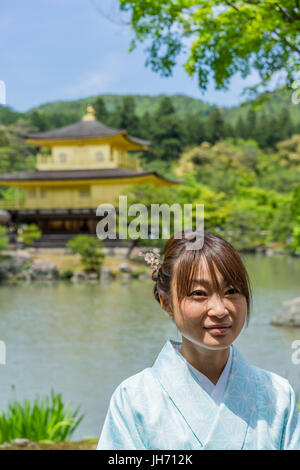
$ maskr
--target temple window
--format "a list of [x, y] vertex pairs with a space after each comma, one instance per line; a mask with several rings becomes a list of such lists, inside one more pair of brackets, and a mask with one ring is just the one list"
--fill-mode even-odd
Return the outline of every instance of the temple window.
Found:
[[36, 196], [36, 190], [34, 189], [30, 189], [29, 191], [28, 189], [28, 194], [29, 198], [35, 198]]
[[61, 163], [65, 163], [67, 160], [67, 154], [63, 153], [61, 153], [60, 152], [59, 157]]
[[96, 155], [96, 160], [99, 162], [101, 162], [105, 160], [105, 156], [104, 156], [103, 152], [97, 152]]

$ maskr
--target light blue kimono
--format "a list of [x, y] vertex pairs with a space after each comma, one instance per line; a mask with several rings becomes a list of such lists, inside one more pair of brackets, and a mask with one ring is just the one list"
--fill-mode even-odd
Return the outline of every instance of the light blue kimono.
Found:
[[114, 392], [96, 450], [127, 450], [131, 449], [142, 450], [185, 450], [208, 449], [212, 450], [263, 449], [273, 450], [280, 449], [300, 449], [300, 421], [294, 392], [288, 381], [274, 373], [247, 364], [237, 349], [233, 346], [232, 362], [223, 398], [219, 404], [215, 402], [199, 383], [187, 364], [174, 348], [175, 342], [169, 339], [152, 366], [123, 381]]

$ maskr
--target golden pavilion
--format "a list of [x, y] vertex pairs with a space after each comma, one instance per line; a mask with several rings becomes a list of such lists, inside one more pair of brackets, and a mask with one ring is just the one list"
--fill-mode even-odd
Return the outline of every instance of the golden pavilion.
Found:
[[103, 203], [111, 204], [117, 208], [118, 198], [122, 191], [134, 184], [152, 183], [156, 186], [168, 186], [182, 183], [182, 181], [166, 178], [153, 171], [142, 171], [137, 157], [128, 152], [148, 149], [152, 142], [128, 135], [126, 130], [110, 128], [96, 119], [93, 107], [88, 105], [86, 115], [79, 122], [46, 132], [31, 133], [25, 136], [27, 142], [42, 148], [41, 153], [37, 155], [36, 171], [16, 172], [0, 174], [0, 185], [15, 188], [15, 198], [10, 201], [1, 201], [0, 208], [8, 210], [14, 223], [36, 223], [43, 234], [43, 239], [47, 238], [48, 247], [52, 238], [55, 245], [64, 244], [71, 234], [84, 233], [95, 234], [99, 220], [96, 216], [96, 208]]

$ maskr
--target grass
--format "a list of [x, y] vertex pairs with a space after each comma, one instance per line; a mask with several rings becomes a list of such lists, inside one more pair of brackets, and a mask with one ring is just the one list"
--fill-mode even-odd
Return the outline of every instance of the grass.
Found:
[[45, 444], [51, 444], [63, 441], [69, 440], [85, 415], [78, 416], [79, 406], [74, 412], [64, 404], [60, 393], [55, 394], [51, 389], [50, 399], [48, 396], [40, 398], [36, 398], [32, 404], [29, 400], [25, 400], [22, 404], [14, 400], [9, 403], [7, 411], [0, 412], [0, 443], [9, 442], [16, 438], [26, 438], [33, 441]]

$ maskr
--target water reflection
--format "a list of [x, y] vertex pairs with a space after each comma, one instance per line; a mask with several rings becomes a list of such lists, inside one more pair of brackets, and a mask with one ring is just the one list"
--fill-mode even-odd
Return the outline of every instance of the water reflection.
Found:
[[[79, 404], [86, 415], [72, 439], [78, 439], [88, 435], [99, 435], [107, 409], [111, 393], [122, 380], [146, 367], [151, 366], [167, 338], [181, 339], [176, 328], [154, 298], [153, 293], [153, 282], [149, 280], [114, 280], [101, 283], [83, 283], [74, 285], [68, 282], [21, 283], [16, 285], [1, 285], [0, 324], [0, 339], [6, 342], [6, 365], [0, 366], [1, 380], [0, 398], [1, 408], [5, 407], [12, 396], [11, 383], [16, 385], [15, 395], [17, 399], [34, 398], [36, 393], [48, 394], [51, 387], [62, 393], [65, 401], [72, 402], [74, 408]], [[291, 360], [293, 340], [300, 339], [300, 329], [274, 327], [269, 324], [271, 317], [282, 311], [282, 302], [300, 295], [300, 260], [281, 256], [271, 257], [249, 255], [244, 257], [252, 283], [254, 299], [253, 310], [249, 325], [242, 333], [235, 343], [248, 362], [275, 372], [287, 378], [296, 390], [300, 402], [300, 365], [293, 364]]]

